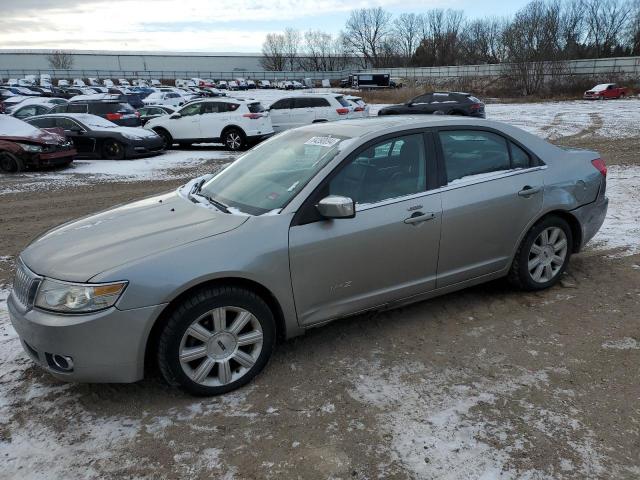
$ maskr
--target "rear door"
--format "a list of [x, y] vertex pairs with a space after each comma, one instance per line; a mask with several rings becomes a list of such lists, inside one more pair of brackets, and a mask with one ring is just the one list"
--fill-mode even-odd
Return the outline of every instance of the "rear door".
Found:
[[305, 125], [311, 124], [316, 118], [316, 110], [315, 106], [317, 103], [315, 98], [301, 97], [293, 99], [293, 107], [290, 114], [290, 127], [294, 128]]
[[[300, 324], [310, 325], [430, 291], [434, 288], [440, 236], [441, 208], [440, 193], [428, 190], [436, 179], [432, 167], [435, 156], [431, 142], [420, 132], [379, 139], [357, 151], [337, 168], [302, 207], [294, 219], [289, 235], [291, 277], [296, 307]], [[327, 220], [318, 216], [314, 205], [327, 195], [345, 195], [357, 203], [357, 212], [354, 218]]]
[[231, 112], [237, 109], [237, 104], [231, 104], [227, 102], [205, 102], [207, 103], [202, 103], [203, 109], [200, 126], [202, 138], [212, 139], [216, 139], [220, 138], [222, 130], [229, 122]]
[[269, 110], [270, 112], [273, 128], [275, 132], [280, 132], [289, 128], [291, 124], [291, 113], [293, 102], [293, 98], [285, 98], [277, 101], [272, 104]]
[[517, 143], [497, 132], [465, 127], [457, 129], [440, 129], [436, 137], [439, 148], [440, 171], [444, 172], [441, 179], [443, 211], [437, 286], [440, 288], [507, 269], [518, 244], [526, 229], [541, 210], [543, 198], [543, 165], [533, 154]]

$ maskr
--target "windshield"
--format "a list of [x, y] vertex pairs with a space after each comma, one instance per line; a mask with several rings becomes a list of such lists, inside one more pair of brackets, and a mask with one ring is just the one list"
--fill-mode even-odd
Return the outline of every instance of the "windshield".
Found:
[[292, 130], [277, 136], [261, 144], [241, 157], [229, 167], [214, 177], [201, 188], [200, 194], [233, 209], [252, 215], [260, 215], [283, 208], [323, 167], [335, 157], [340, 150], [340, 143], [349, 137], [304, 130], [300, 131]]

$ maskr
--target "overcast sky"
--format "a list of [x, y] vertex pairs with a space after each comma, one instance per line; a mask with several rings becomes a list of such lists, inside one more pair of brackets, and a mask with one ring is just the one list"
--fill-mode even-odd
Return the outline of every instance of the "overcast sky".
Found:
[[259, 52], [265, 33], [281, 31], [288, 27], [304, 30], [311, 28], [337, 33], [342, 29], [349, 11], [355, 8], [381, 6], [396, 14], [407, 12], [423, 12], [430, 8], [451, 8], [463, 10], [468, 17], [509, 15], [525, 4], [527, 0], [482, 0], [208, 0], [0, 0], [0, 49], [72, 49], [240, 52]]

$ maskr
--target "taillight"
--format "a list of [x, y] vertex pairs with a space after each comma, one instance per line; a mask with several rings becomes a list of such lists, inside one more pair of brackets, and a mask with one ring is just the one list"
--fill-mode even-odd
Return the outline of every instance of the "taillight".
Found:
[[481, 104], [472, 104], [470, 108], [472, 110], [479, 110], [481, 109], [483, 105]]
[[120, 113], [107, 113], [106, 115], [106, 119], [111, 121], [115, 120], [119, 120], [122, 119], [123, 115]]
[[243, 117], [253, 119], [258, 119], [263, 117], [264, 116], [260, 113], [247, 113], [243, 114]]
[[347, 107], [343, 108], [340, 108], [336, 109], [336, 112], [340, 115], [345, 115], [349, 113], [349, 108], [345, 108]]
[[355, 112], [363, 112], [364, 110], [364, 108], [359, 106], [355, 108], [354, 111]]
[[607, 167], [605, 162], [603, 159], [599, 158], [599, 159], [592, 160], [592, 164], [605, 178], [607, 174]]

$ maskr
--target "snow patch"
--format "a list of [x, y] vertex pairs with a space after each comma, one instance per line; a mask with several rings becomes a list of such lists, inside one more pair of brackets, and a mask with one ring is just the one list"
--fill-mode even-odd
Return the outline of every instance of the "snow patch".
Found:
[[629, 350], [636, 349], [640, 349], [640, 342], [633, 338], [629, 337], [624, 337], [623, 339], [617, 340], [613, 340], [602, 343], [602, 348], [608, 349]]

